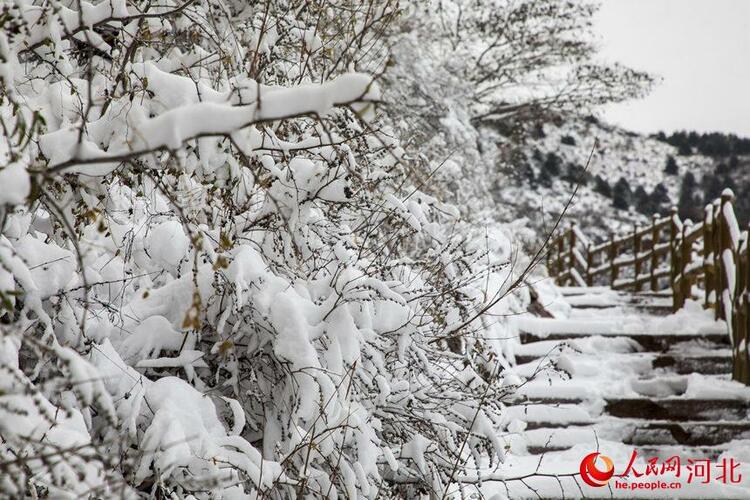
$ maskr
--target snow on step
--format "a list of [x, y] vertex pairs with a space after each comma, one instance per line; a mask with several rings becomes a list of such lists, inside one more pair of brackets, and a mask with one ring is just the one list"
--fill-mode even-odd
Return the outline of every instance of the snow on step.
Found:
[[542, 338], [555, 334], [568, 334], [572, 336], [597, 335], [639, 335], [650, 334], [684, 336], [693, 336], [719, 334], [727, 335], [727, 328], [724, 322], [717, 322], [708, 313], [697, 315], [682, 314], [678, 313], [665, 317], [657, 316], [636, 315], [614, 316], [562, 319], [540, 318], [528, 316], [519, 317], [516, 321], [517, 328], [521, 331]]
[[506, 409], [506, 415], [509, 420], [521, 420], [530, 427], [535, 424], [543, 423], [547, 425], [560, 425], [574, 423], [584, 424], [587, 423], [593, 423], [594, 419], [586, 408], [579, 404], [548, 404], [529, 403], [525, 404], [519, 404], [511, 406]]
[[593, 354], [599, 354], [607, 352], [620, 353], [632, 352], [641, 350], [640, 345], [635, 341], [627, 337], [584, 336], [577, 338], [571, 339], [563, 343], [558, 340], [543, 340], [535, 342], [522, 344], [515, 349], [517, 355], [524, 356], [535, 356], [540, 357], [553, 355], [565, 351], [570, 351]]
[[[708, 375], [731, 373], [732, 369], [731, 351], [727, 349], [715, 349], [718, 355], [682, 355], [669, 350], [662, 354], [650, 356], [652, 368], [662, 373], [673, 373], [684, 375], [696, 372]], [[551, 362], [556, 359], [557, 355], [568, 349], [567, 344], [556, 341], [544, 341], [558, 348], [553, 348], [541, 355], [533, 354], [516, 354], [516, 360], [519, 367], [524, 365], [537, 366], [543, 362]], [[543, 342], [534, 342], [526, 345], [534, 346]], [[635, 340], [629, 339], [637, 345], [641, 347]]]
[[[661, 335], [652, 333], [630, 334], [605, 334], [600, 336], [609, 337], [621, 336], [625, 335], [639, 344], [644, 351], [659, 353], [664, 353], [685, 342], [698, 341], [704, 341], [712, 344], [714, 348], [719, 349], [729, 345], [729, 336], [725, 333], [698, 333], [700, 334], [687, 333], [678, 335], [672, 334]], [[560, 342], [566, 342], [570, 340], [590, 336], [591, 334], [571, 332], [548, 333], [541, 337], [523, 331], [519, 336], [520, 340], [525, 343], [533, 343], [542, 340], [550, 340]]]
[[612, 295], [617, 296], [621, 296], [621, 293], [610, 288], [611, 287], [603, 286], [581, 287], [575, 286], [561, 286], [556, 288], [562, 295], [568, 299], [573, 296], [588, 295], [600, 295], [607, 296]]
[[620, 422], [610, 421], [594, 425], [588, 425], [582, 426], [574, 425], [564, 428], [541, 428], [528, 430], [524, 433], [525, 443], [528, 448], [543, 449], [563, 449], [570, 448], [580, 443], [595, 443], [597, 439], [601, 439], [622, 442], [627, 434], [626, 424]]
[[[551, 368], [542, 370], [531, 380], [519, 388], [518, 396], [534, 400], [543, 400], [552, 394], [555, 399], [584, 400], [650, 397], [656, 398], [675, 397], [689, 399], [734, 399], [744, 401], [750, 401], [750, 387], [731, 380], [729, 374], [711, 375], [696, 374], [666, 376], [662, 374], [652, 374], [650, 354], [644, 354], [639, 357], [624, 355], [609, 357], [608, 363], [597, 364], [596, 359], [571, 358], [563, 356], [558, 359], [557, 364], [565, 372], [556, 372]], [[532, 373], [533, 362], [519, 367], [519, 373], [523, 375]]]
[[615, 313], [620, 315], [641, 311], [662, 316], [672, 314], [672, 296], [659, 296], [640, 294], [629, 294], [610, 290], [606, 292], [582, 293], [565, 297], [565, 302], [573, 308], [570, 312], [570, 317], [584, 317], [593, 313], [592, 309], [597, 310], [607, 309], [606, 313]]

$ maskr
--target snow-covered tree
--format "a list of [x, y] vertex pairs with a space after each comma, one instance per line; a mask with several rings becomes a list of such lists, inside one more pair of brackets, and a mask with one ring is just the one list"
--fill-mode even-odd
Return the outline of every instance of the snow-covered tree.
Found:
[[[451, 190], [423, 173], [438, 169], [437, 153], [418, 148], [413, 156], [394, 101], [384, 100], [381, 84], [389, 69], [389, 43], [405, 17], [395, 1], [166, 0], [157, 4], [132, 0], [35, 0], [3, 3], [0, 18], [0, 371], [0, 494], [10, 496], [208, 498], [371, 497], [445, 491], [467, 465], [486, 455], [500, 461], [504, 454], [502, 404], [517, 383], [506, 357], [510, 333], [500, 315], [519, 306], [509, 292], [519, 282], [510, 263], [516, 257], [507, 236], [499, 228], [473, 235], [456, 208], [437, 195]], [[463, 116], [449, 128], [458, 143], [477, 137]], [[477, 160], [468, 152], [459, 160]]]
[[[506, 135], [513, 135], [516, 128], [537, 124], [539, 119], [568, 112], [584, 113], [601, 104], [620, 101], [642, 95], [652, 84], [652, 76], [615, 64], [597, 62], [598, 43], [591, 30], [593, 17], [598, 7], [597, 3], [586, 0], [559, 1], [555, 0], [438, 0], [434, 2], [413, 2], [408, 22], [401, 23], [402, 37], [396, 51], [396, 65], [402, 64], [403, 72], [398, 75], [411, 83], [405, 87], [405, 104], [411, 104], [412, 125], [418, 118], [427, 122], [414, 131], [429, 129], [430, 122], [461, 119], [460, 112], [466, 112], [472, 122], [496, 122]], [[441, 69], [431, 71], [432, 80], [424, 80], [425, 69], [435, 65]], [[446, 108], [450, 113], [436, 113]]]

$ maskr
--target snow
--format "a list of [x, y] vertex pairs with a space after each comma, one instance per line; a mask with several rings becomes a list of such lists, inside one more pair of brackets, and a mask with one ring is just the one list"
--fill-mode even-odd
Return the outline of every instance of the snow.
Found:
[[121, 350], [124, 359], [129, 361], [138, 362], [157, 356], [164, 351], [178, 351], [185, 340], [186, 334], [176, 331], [165, 317], [156, 315], [145, 319], [124, 339]]
[[662, 317], [651, 317], [633, 313], [613, 316], [602, 319], [599, 312], [595, 310], [577, 312], [566, 319], [552, 319], [524, 316], [513, 320], [518, 329], [542, 337], [555, 333], [569, 333], [575, 335], [586, 335], [593, 334], [611, 336], [627, 334], [648, 334], [693, 336], [699, 334], [721, 334], [726, 333], [726, 324], [721, 321], [715, 321], [712, 311], [703, 309], [702, 304], [694, 301], [688, 301], [684, 308], [672, 314]]
[[418, 434], [401, 448], [401, 457], [413, 460], [418, 470], [424, 474], [428, 473], [425, 458], [424, 456], [428, 449], [431, 441]]
[[[319, 85], [310, 84], [289, 88], [270, 88], [258, 90], [257, 103], [243, 106], [236, 106], [213, 102], [196, 102], [169, 109], [155, 117], [139, 120], [137, 124], [138, 132], [128, 137], [122, 147], [104, 151], [91, 141], [85, 141], [80, 145], [76, 142], [77, 130], [73, 128], [64, 128], [40, 137], [42, 152], [52, 160], [50, 167], [69, 166], [73, 168], [78, 161], [84, 164], [115, 164], [124, 157], [135, 156], [164, 148], [176, 150], [187, 140], [205, 136], [228, 136], [253, 124], [272, 121], [307, 114], [326, 115], [333, 107], [351, 105], [360, 102], [375, 102], [381, 97], [377, 86], [369, 75], [353, 73], [340, 76], [327, 83]], [[157, 80], [164, 85], [155, 94], [174, 96], [174, 79]], [[94, 128], [112, 127], [109, 121], [115, 117], [107, 115], [93, 124]], [[81, 170], [90, 175], [104, 175], [109, 169], [91, 170], [82, 165]], [[177, 95], [185, 95], [178, 86]], [[119, 112], [109, 107], [111, 113]]]
[[30, 276], [42, 298], [47, 298], [58, 293], [73, 280], [75, 270], [77, 266], [73, 253], [60, 247], [54, 243], [45, 243], [30, 235], [26, 235], [13, 246], [25, 262], [30, 272]]
[[0, 169], [0, 205], [14, 205], [24, 203], [30, 193], [31, 185], [29, 175], [22, 163], [18, 162], [13, 162]]
[[177, 221], [172, 220], [163, 222], [151, 228], [145, 242], [145, 248], [151, 258], [155, 260], [157, 264], [171, 268], [177, 267], [183, 258], [187, 255], [190, 242], [183, 229], [181, 224]]

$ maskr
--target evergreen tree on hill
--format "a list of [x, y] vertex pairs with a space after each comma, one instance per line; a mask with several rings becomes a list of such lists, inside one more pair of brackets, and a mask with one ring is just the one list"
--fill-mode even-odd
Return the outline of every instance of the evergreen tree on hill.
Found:
[[601, 176], [597, 175], [594, 180], [594, 191], [606, 197], [612, 197], [612, 189], [608, 182], [603, 178]]
[[547, 187], [551, 186], [554, 178], [560, 176], [561, 170], [561, 159], [554, 153], [548, 153], [544, 162], [542, 165], [539, 177], [540, 184]]
[[691, 172], [687, 172], [682, 181], [678, 203], [678, 213], [681, 219], [689, 219], [696, 221], [702, 219], [702, 206], [699, 198], [696, 192], [697, 184], [695, 177]]
[[650, 202], [649, 195], [643, 186], [639, 185], [636, 189], [633, 195], [633, 199], [634, 201], [636, 210], [641, 213], [645, 215], [650, 215], [653, 213], [652, 208]]
[[671, 156], [668, 156], [666, 165], [664, 171], [667, 175], [678, 175], [679, 170], [678, 167], [677, 163], [674, 157], [670, 155]]
[[667, 209], [671, 203], [668, 190], [663, 183], [657, 184], [652, 192], [649, 196], [649, 203], [652, 210], [650, 215], [667, 213]]
[[737, 155], [732, 155], [729, 160], [729, 162], [728, 167], [729, 171], [733, 171], [737, 169], [739, 162]]
[[623, 210], [628, 210], [632, 202], [633, 194], [628, 181], [623, 177], [621, 177], [614, 186], [613, 193], [613, 206], [618, 209]]

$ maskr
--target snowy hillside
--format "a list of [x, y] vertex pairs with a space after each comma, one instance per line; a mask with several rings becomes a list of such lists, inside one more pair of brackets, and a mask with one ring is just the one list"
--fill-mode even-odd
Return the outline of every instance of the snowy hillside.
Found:
[[[574, 220], [587, 232], [599, 239], [604, 238], [611, 232], [619, 233], [632, 230], [634, 225], [649, 224], [653, 213], [666, 214], [672, 205], [677, 207], [685, 175], [696, 177], [696, 207], [702, 204], [701, 186], [713, 179], [716, 165], [729, 160], [697, 154], [680, 155], [678, 148], [653, 137], [645, 136], [603, 123], [591, 117], [568, 117], [555, 123], [547, 123], [537, 129], [531, 138], [524, 143], [522, 156], [512, 155], [513, 146], [494, 131], [486, 131], [487, 142], [497, 146], [497, 160], [507, 177], [494, 191], [508, 217], [525, 216], [541, 233], [552, 226], [568, 201], [572, 198], [565, 223]], [[733, 175], [737, 180], [734, 185], [723, 179], [717, 181], [724, 187], [734, 187], [739, 195], [747, 189], [741, 162]], [[669, 159], [674, 160], [675, 170], [667, 171]], [[618, 182], [627, 186], [625, 192], [619, 189]], [[590, 155], [592, 159], [584, 172]]]

